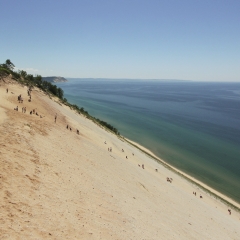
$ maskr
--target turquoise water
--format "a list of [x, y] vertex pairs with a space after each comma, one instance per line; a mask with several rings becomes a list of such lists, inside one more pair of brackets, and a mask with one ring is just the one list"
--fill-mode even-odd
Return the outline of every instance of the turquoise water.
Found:
[[169, 163], [226, 195], [240, 203], [240, 83], [209, 83], [178, 81], [158, 81], [91, 79], [69, 79], [69, 82], [58, 84], [64, 91], [64, 95], [70, 103], [74, 103], [88, 111], [91, 115], [107, 122], [117, 128], [122, 135], [144, 146]]

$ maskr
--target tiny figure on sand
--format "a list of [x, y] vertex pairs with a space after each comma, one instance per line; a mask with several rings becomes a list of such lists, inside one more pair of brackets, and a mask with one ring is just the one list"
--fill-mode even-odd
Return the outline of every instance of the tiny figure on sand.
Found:
[[21, 95], [21, 93], [18, 97], [18, 101], [19, 103], [23, 103], [23, 99]]
[[26, 107], [22, 107], [22, 113], [26, 113]]
[[57, 116], [57, 112], [55, 115], [55, 122], [56, 124]]
[[6, 93], [8, 93], [8, 87], [6, 90]]

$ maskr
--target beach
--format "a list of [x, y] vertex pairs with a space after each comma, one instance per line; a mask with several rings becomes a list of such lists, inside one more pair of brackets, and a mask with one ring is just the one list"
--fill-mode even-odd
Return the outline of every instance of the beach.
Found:
[[[60, 103], [56, 98], [50, 97], [37, 88], [32, 89], [32, 102], [27, 101], [27, 87], [22, 86], [10, 79], [6, 79], [6, 83], [1, 82], [0, 91], [0, 166], [1, 190], [0, 239], [240, 239], [240, 221], [239, 204], [198, 181], [170, 166], [166, 167], [157, 161], [141, 150], [148, 151], [139, 145], [114, 134]], [[17, 97], [20, 93], [23, 98], [23, 103], [18, 102]], [[28, 113], [33, 109], [37, 111], [38, 115]], [[26, 107], [26, 113], [22, 113], [22, 107]], [[18, 106], [18, 111], [13, 110]], [[218, 196], [226, 200], [224, 202]]]
[[68, 82], [58, 84], [64, 91], [65, 96], [71, 104], [75, 104], [85, 109], [93, 116], [111, 124], [125, 137], [143, 146], [172, 166], [191, 176], [237, 202], [240, 203], [240, 114], [239, 110], [240, 98], [238, 91], [240, 87], [240, 83], [221, 83], [186, 81], [167, 81], [135, 80], [127, 79], [123, 80], [113, 79], [69, 79]]

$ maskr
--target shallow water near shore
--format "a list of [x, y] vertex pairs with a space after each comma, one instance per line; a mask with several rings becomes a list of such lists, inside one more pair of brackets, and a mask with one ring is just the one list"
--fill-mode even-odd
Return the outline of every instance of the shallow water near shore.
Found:
[[69, 79], [67, 83], [56, 84], [64, 90], [64, 95], [70, 103], [74, 103], [88, 111], [90, 115], [105, 121], [117, 128], [122, 135], [142, 145], [170, 164], [201, 181], [236, 201], [240, 204], [240, 83], [215, 83], [179, 81], [127, 80], [101, 79]]

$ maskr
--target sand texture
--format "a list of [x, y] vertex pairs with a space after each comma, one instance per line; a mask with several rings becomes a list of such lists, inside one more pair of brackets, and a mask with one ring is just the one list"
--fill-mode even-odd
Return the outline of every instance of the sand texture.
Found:
[[[60, 104], [54, 98], [50, 99], [46, 94], [35, 88], [32, 93], [32, 102], [27, 101], [27, 88], [19, 85], [10, 80], [5, 83], [0, 82], [0, 228], [0, 239], [79, 239], [128, 240], [132, 239], [141, 240], [178, 239], [240, 239], [240, 213], [181, 176], [171, 171], [150, 158], [149, 156], [122, 139], [100, 127], [91, 121]], [[17, 97], [21, 93], [23, 97], [23, 103], [18, 103]], [[31, 109], [36, 109], [39, 116], [29, 114]], [[26, 113], [22, 113], [22, 106], [26, 107]], [[172, 182], [166, 181], [167, 177], [172, 178]], [[57, 120], [55, 124], [54, 117], [57, 112]], [[19, 111], [12, 110], [18, 105]], [[66, 128], [67, 125], [71, 127], [72, 131]], [[227, 210], [231, 208], [231, 216]], [[78, 136], [76, 129], [81, 132]], [[112, 152], [107, 150], [112, 147]]]

